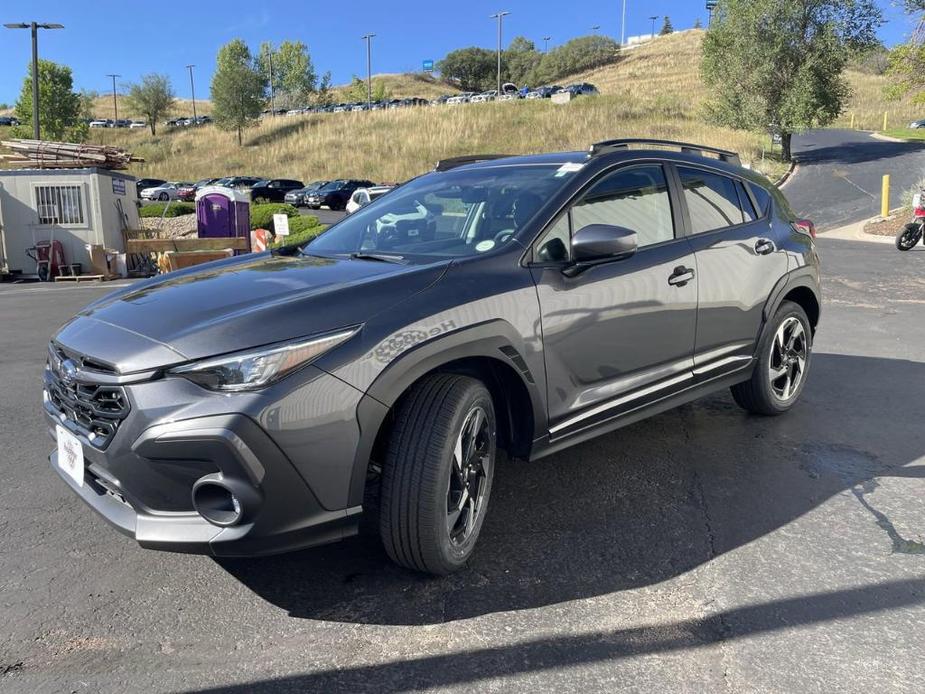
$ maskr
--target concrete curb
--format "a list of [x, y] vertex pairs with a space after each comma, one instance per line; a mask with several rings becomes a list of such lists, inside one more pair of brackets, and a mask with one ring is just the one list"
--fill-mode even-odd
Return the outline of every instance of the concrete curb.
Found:
[[799, 168], [798, 163], [794, 160], [792, 160], [788, 171], [779, 178], [774, 184], [779, 188], [781, 188], [785, 186], [797, 172]]
[[895, 239], [891, 236], [879, 236], [865, 233], [864, 228], [870, 222], [880, 217], [872, 217], [872, 218], [837, 228], [829, 231], [819, 232], [817, 237], [822, 238], [853, 241], [860, 241], [872, 243], [886, 244], [895, 245]]
[[871, 132], [870, 134], [872, 138], [883, 141], [897, 143], [911, 143], [916, 142], [919, 140], [897, 138], [890, 136], [885, 135], [875, 132]]

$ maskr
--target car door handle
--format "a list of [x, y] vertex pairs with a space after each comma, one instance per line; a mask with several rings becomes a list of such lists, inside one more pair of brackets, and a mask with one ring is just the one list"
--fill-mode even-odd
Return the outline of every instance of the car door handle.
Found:
[[771, 240], [762, 238], [755, 243], [755, 250], [758, 255], [768, 255], [772, 253], [776, 250], [775, 244]]
[[682, 287], [694, 279], [695, 273], [693, 269], [683, 266], [677, 266], [674, 270], [672, 274], [668, 279], [668, 283], [673, 286]]

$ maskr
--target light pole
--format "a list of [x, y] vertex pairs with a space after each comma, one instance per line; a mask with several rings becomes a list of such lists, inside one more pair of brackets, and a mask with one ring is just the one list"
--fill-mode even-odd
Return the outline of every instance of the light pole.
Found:
[[544, 53], [548, 53], [548, 44], [552, 37], [548, 36], [544, 36], [543, 38], [544, 42]]
[[371, 110], [372, 97], [371, 78], [371, 39], [377, 35], [370, 32], [361, 38], [366, 41], [366, 51], [367, 73], [367, 110]]
[[272, 118], [276, 116], [275, 101], [275, 97], [273, 77], [272, 50], [272, 44], [267, 44], [267, 59], [270, 95], [270, 110]]
[[595, 25], [591, 27], [591, 30], [596, 34], [600, 28], [600, 25]]
[[660, 16], [652, 16], [648, 18], [652, 21], [652, 28], [651, 37], [654, 38], [655, 36], [655, 23], [659, 17]]
[[112, 78], [112, 91], [114, 111], [114, 127], [118, 127], [118, 114], [116, 92], [116, 78], [121, 77], [121, 75], [115, 74], [107, 74], [106, 76]]
[[196, 109], [196, 104], [194, 84], [193, 73], [194, 63], [186, 66], [189, 72], [191, 90], [192, 102], [193, 113], [194, 119], [194, 123], [198, 124], [198, 121]]
[[620, 48], [623, 48], [624, 44], [626, 44], [626, 0], [623, 0], [623, 15], [620, 21]]
[[490, 16], [490, 18], [497, 19], [498, 30], [497, 51], [497, 95], [500, 96], [501, 92], [501, 62], [502, 40], [502, 33], [503, 17], [509, 15], [510, 11], [500, 11], [495, 14]]
[[64, 29], [63, 25], [56, 23], [38, 23], [34, 21], [30, 23], [8, 23], [3, 25], [7, 28], [14, 29], [31, 29], [32, 47], [32, 96], [33, 134], [35, 140], [40, 140], [39, 101], [38, 41], [38, 29]]

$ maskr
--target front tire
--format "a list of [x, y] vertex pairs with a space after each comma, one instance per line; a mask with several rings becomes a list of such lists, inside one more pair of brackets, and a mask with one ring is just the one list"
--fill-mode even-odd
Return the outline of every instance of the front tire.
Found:
[[490, 494], [496, 458], [496, 420], [491, 396], [482, 382], [470, 377], [453, 374], [436, 374], [424, 378], [409, 391], [398, 408], [389, 438], [383, 466], [380, 505], [380, 535], [390, 559], [405, 567], [437, 575], [447, 575], [462, 568], [472, 554], [484, 521]]
[[166, 193], [162, 193], [160, 194], [159, 195], [159, 200], [164, 201], [168, 201], [170, 196]]
[[790, 301], [784, 301], [770, 321], [766, 324], [759, 343], [758, 359], [750, 380], [731, 387], [733, 397], [737, 404], [749, 412], [769, 416], [780, 415], [790, 410], [800, 398], [809, 372], [812, 353], [812, 328], [806, 313], [800, 305]]
[[897, 234], [895, 241], [897, 249], [901, 251], [907, 251], [913, 248], [923, 236], [922, 226], [916, 223], [909, 223]]

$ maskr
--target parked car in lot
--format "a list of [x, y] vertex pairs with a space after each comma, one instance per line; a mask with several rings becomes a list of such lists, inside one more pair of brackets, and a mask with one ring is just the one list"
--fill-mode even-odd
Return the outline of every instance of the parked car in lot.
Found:
[[525, 98], [530, 99], [542, 99], [551, 98], [552, 94], [562, 90], [562, 86], [557, 85], [551, 86], [542, 86], [528, 93]]
[[321, 188], [330, 182], [329, 181], [316, 181], [300, 189], [288, 191], [284, 197], [284, 202], [297, 207], [306, 206], [305, 196]]
[[463, 92], [447, 99], [446, 104], [449, 105], [457, 105], [467, 103], [469, 103], [472, 98], [476, 96], [476, 93], [472, 92]]
[[468, 103], [483, 103], [497, 100], [498, 93], [497, 90], [489, 90], [471, 97]]
[[596, 96], [600, 94], [598, 90], [594, 85], [587, 83], [581, 83], [568, 86], [559, 90], [555, 93], [571, 93], [573, 97], [584, 96]]
[[210, 178], [202, 179], [192, 184], [183, 185], [178, 187], [177, 192], [178, 199], [182, 201], [194, 201], [197, 191], [201, 188], [211, 184], [220, 179]]
[[149, 178], [141, 178], [136, 181], [136, 191], [139, 198], [143, 190], [157, 187], [166, 183], [167, 183], [164, 179]]
[[394, 188], [396, 186], [383, 185], [379, 186], [374, 186], [367, 188], [358, 188], [351, 196], [346, 206], [345, 210], [348, 214], [352, 214], [380, 197]]
[[[58, 441], [50, 465], [75, 494], [142, 547], [226, 556], [260, 555], [308, 547], [353, 535], [366, 512], [392, 560], [408, 568], [443, 575], [465, 567], [479, 540], [502, 450], [511, 458], [532, 461], [726, 387], [740, 407], [759, 415], [781, 415], [796, 406], [807, 383], [820, 311], [819, 265], [812, 224], [795, 218], [781, 192], [726, 151], [678, 143], [614, 140], [583, 151], [504, 158], [485, 156], [446, 160], [300, 247], [240, 256], [126, 286], [85, 308], [52, 337], [43, 377], [45, 422]], [[557, 495], [554, 484], [543, 503], [582, 503]]]
[[908, 127], [911, 129], [916, 129], [925, 128], [925, 119], [922, 119], [911, 122]]
[[261, 201], [272, 202], [283, 202], [288, 192], [304, 188], [304, 182], [290, 179], [271, 179], [252, 186], [250, 190], [251, 200], [255, 202]]
[[253, 186], [268, 179], [258, 177], [248, 176], [232, 176], [219, 179], [212, 185], [217, 185], [225, 187], [245, 190], [249, 190]]
[[355, 190], [362, 187], [371, 187], [375, 185], [371, 180], [338, 179], [330, 182], [317, 190], [311, 192], [304, 196], [305, 205], [312, 209], [318, 209], [325, 206], [333, 210], [343, 210]]
[[142, 129], [147, 127], [146, 121], [142, 120], [132, 120], [129, 124], [129, 129]]
[[181, 187], [187, 187], [193, 184], [186, 182], [168, 182], [157, 186], [143, 189], [140, 195], [141, 199], [163, 201], [174, 200], [178, 200], [178, 192]]
[[12, 116], [0, 116], [0, 126], [19, 126], [19, 121], [16, 117]]
[[106, 128], [113, 127], [113, 121], [106, 119], [95, 119], [90, 122], [89, 125], [90, 128]]

